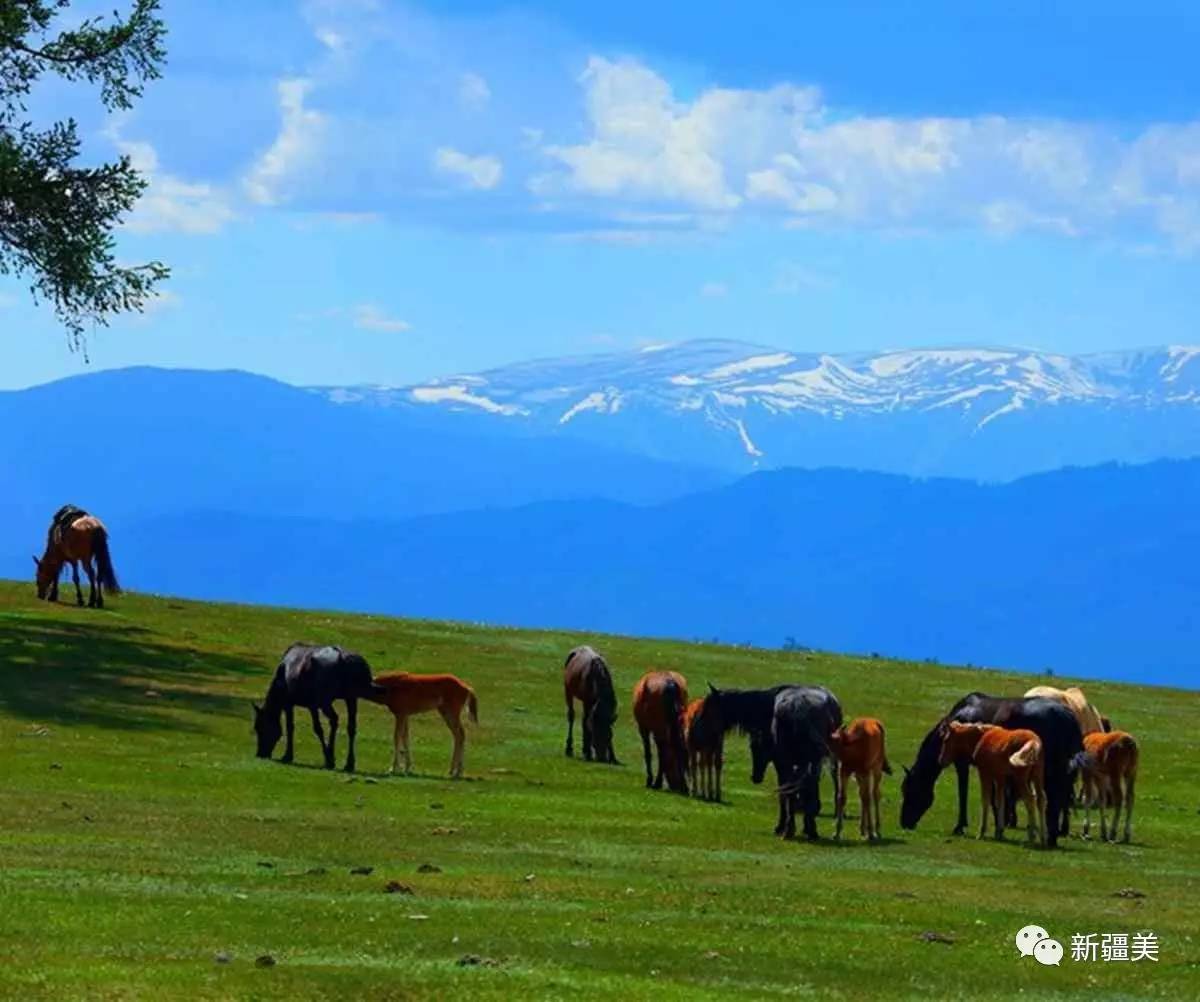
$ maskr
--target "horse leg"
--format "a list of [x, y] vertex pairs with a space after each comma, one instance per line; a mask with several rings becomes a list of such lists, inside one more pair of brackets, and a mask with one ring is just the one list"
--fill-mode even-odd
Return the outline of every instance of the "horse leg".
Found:
[[1130, 774], [1125, 777], [1125, 824], [1124, 828], [1123, 841], [1128, 844], [1131, 840], [1131, 818], [1134, 800], [1134, 790], [1136, 778], [1136, 774]]
[[294, 706], [289, 703], [284, 708], [286, 727], [286, 743], [285, 752], [280, 762], [287, 764], [293, 762], [294, 752]]
[[347, 729], [348, 751], [344, 771], [348, 773], [354, 773], [356, 764], [355, 749], [357, 706], [357, 701], [355, 697], [347, 697], [345, 701], [347, 709]]
[[409, 776], [413, 770], [413, 762], [411, 754], [409, 726], [409, 720], [407, 715], [402, 717], [401, 728], [401, 736], [405, 761], [404, 774]]
[[330, 730], [325, 759], [325, 768], [330, 769], [335, 768], [335, 743], [339, 720], [331, 702], [321, 710], [329, 722]]
[[959, 810], [957, 823], [953, 831], [954, 835], [962, 835], [965, 831], [968, 823], [966, 803], [968, 792], [970, 766], [968, 762], [959, 761], [954, 763], [957, 775], [958, 799], [958, 806]]
[[845, 791], [846, 781], [845, 776], [846, 772], [845, 767], [842, 767], [843, 778], [839, 788], [835, 787], [835, 840], [840, 840], [842, 836], [845, 806]]
[[462, 765], [461, 759], [464, 737], [464, 730], [460, 720], [447, 708], [443, 707], [438, 710], [451, 733], [453, 738], [453, 745], [450, 766], [450, 778], [457, 778], [461, 777]]
[[394, 721], [393, 746], [393, 757], [390, 772], [394, 775], [400, 771], [399, 759], [400, 755], [403, 734], [402, 717], [398, 714], [394, 714]]
[[664, 753], [666, 746], [661, 735], [656, 732], [654, 736], [655, 749], [657, 754], [658, 764], [656, 775], [652, 787], [655, 789], [661, 789], [664, 777]]
[[1059, 776], [1053, 770], [1047, 770], [1046, 788], [1047, 804], [1047, 846], [1054, 849], [1057, 845], [1057, 840], [1060, 833], [1065, 833], [1065, 829], [1060, 827], [1065, 806], [1065, 796], [1066, 792]]
[[89, 581], [89, 592], [88, 607], [103, 608], [103, 602], [102, 589], [98, 579], [98, 568], [93, 566], [93, 561], [90, 556], [83, 561], [84, 569]]
[[1110, 781], [1113, 799], [1113, 809], [1112, 820], [1108, 830], [1107, 840], [1115, 843], [1117, 839], [1117, 831], [1120, 821], [1123, 804], [1123, 793], [1119, 775]]
[[78, 562], [74, 560], [70, 561], [73, 581], [75, 587], [77, 599], [77, 606], [82, 607], [84, 603], [80, 583]]
[[715, 799], [719, 804], [722, 800], [721, 782], [723, 767], [723, 748], [719, 747], [715, 754]]
[[874, 831], [876, 839], [882, 840], [881, 799], [882, 771], [881, 767], [876, 767], [873, 776], [872, 791], [874, 814]]
[[643, 746], [646, 775], [646, 787], [650, 789], [653, 785], [652, 766], [652, 759], [649, 732], [639, 725], [639, 730]]
[[1008, 777], [998, 776], [994, 779], [992, 796], [993, 818], [995, 829], [994, 834], [995, 840], [1003, 840], [1008, 812], [1010, 781]]
[[980, 776], [981, 808], [981, 818], [978, 837], [981, 841], [986, 837], [988, 817], [992, 809], [992, 785], [989, 779], [981, 771]]
[[565, 748], [565, 755], [568, 757], [573, 757], [573, 728], [575, 719], [574, 706], [574, 700], [568, 691], [565, 696], [567, 715], [568, 729]]
[[1015, 828], [1017, 824], [1017, 803], [1019, 796], [1015, 779], [1010, 778], [1005, 780], [1004, 820], [1006, 828], [1010, 827]]
[[[778, 818], [774, 833], [778, 836], [783, 836], [786, 830], [787, 820], [787, 814], [786, 795], [782, 793], [778, 793], [779, 807]], [[777, 787], [782, 788], [785, 784], [784, 777], [784, 773], [778, 761], [773, 762], [777, 781]]]
[[585, 761], [591, 762], [593, 759], [593, 734], [589, 722], [591, 718], [590, 707], [585, 703], [582, 723], [583, 739], [583, 754]]
[[313, 730], [321, 746], [323, 756], [326, 762], [330, 761], [323, 729], [320, 721], [318, 708], [312, 707], [310, 711], [312, 722]]

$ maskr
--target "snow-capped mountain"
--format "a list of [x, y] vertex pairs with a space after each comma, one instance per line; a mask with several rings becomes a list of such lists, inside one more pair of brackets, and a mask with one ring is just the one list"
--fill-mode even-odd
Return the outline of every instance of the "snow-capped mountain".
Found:
[[849, 466], [915, 474], [1003, 479], [1041, 470], [1115, 460], [1134, 461], [1200, 454], [1200, 347], [1170, 347], [1079, 356], [1006, 348], [913, 349], [853, 354], [802, 354], [733, 341], [708, 340], [649, 347], [632, 352], [534, 361], [407, 387], [317, 388], [332, 401], [348, 405], [402, 407], [481, 417], [512, 430], [581, 437], [649, 455], [731, 469], [788, 466]]

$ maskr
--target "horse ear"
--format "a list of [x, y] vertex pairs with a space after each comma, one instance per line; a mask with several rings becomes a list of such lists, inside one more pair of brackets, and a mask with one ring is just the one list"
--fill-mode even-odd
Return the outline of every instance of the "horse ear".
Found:
[[250, 701], [253, 709], [256, 716], [260, 715], [261, 711], [261, 707], [254, 701]]
[[908, 777], [910, 773], [910, 768], [902, 764], [902, 769], [905, 777]]
[[36, 567], [40, 569], [41, 563], [39, 559], [35, 555], [31, 555]]
[[710, 693], [714, 695], [718, 694], [719, 690], [709, 681], [707, 683]]

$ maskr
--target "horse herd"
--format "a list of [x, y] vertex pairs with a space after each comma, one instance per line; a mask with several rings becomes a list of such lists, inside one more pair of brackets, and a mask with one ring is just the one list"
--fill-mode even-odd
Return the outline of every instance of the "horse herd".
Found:
[[[646, 787], [720, 801], [725, 736], [732, 730], [748, 738], [754, 784], [761, 784], [770, 766], [775, 772], [778, 807], [775, 834], [794, 839], [799, 816], [804, 837], [816, 840], [821, 774], [828, 763], [834, 787], [835, 838], [842, 838], [848, 781], [855, 779], [860, 796], [860, 834], [869, 841], [882, 838], [881, 778], [890, 772], [883, 723], [871, 717], [844, 722], [840, 701], [824, 686], [787, 683], [760, 689], [709, 688], [704, 697], [689, 700], [687, 680], [676, 671], [650, 671], [634, 685], [632, 711], [643, 748]], [[944, 768], [954, 766], [958, 780], [958, 834], [965, 832], [970, 768], [978, 771], [981, 794], [981, 839], [991, 818], [996, 839], [1016, 823], [1016, 804], [1024, 803], [1029, 840], [1053, 848], [1067, 832], [1078, 777], [1086, 813], [1083, 835], [1089, 837], [1092, 807], [1099, 807], [1102, 839], [1116, 841], [1123, 811], [1125, 841], [1129, 841], [1139, 749], [1132, 735], [1113, 729], [1078, 689], [1035, 688], [1022, 697], [1002, 698], [973, 693], [958, 701], [926, 734], [912, 767], [903, 770], [901, 827], [912, 830], [932, 805], [936, 780]], [[335, 767], [334, 744], [340, 720], [332, 705], [340, 699], [347, 705], [347, 771], [354, 771], [358, 699], [385, 705], [395, 717], [392, 772], [412, 771], [407, 719], [413, 714], [437, 710], [454, 736], [450, 776], [462, 777], [465, 739], [462, 711], [478, 722], [477, 698], [471, 686], [452, 675], [397, 672], [374, 676], [362, 655], [339, 647], [293, 644], [282, 656], [262, 705], [253, 703], [258, 756], [268, 759], [286, 734], [284, 762], [293, 761], [293, 709], [308, 708], [327, 768]], [[566, 756], [575, 755], [575, 702], [582, 704], [582, 756], [589, 761], [619, 765], [613, 742], [618, 705], [612, 674], [604, 656], [582, 645], [568, 653], [562, 673], [567, 715]], [[327, 740], [320, 717], [330, 724]]]
[[[1135, 738], [1112, 727], [1078, 689], [1033, 688], [1022, 697], [1004, 698], [972, 693], [962, 698], [928, 731], [901, 783], [901, 827], [912, 830], [933, 804], [935, 783], [945, 767], [956, 769], [958, 798], [957, 835], [966, 831], [970, 767], [978, 771], [981, 795], [981, 839], [991, 818], [996, 839], [1016, 823], [1016, 804], [1024, 803], [1029, 838], [1051, 848], [1068, 832], [1077, 779], [1085, 811], [1084, 836], [1090, 835], [1092, 807], [1099, 807], [1101, 839], [1116, 841], [1124, 811], [1123, 839], [1129, 842], [1139, 753]], [[777, 835], [793, 838], [799, 813], [805, 838], [816, 839], [821, 769], [828, 762], [833, 782], [837, 838], [842, 834], [848, 780], [854, 777], [860, 794], [860, 834], [872, 840], [881, 838], [880, 793], [883, 774], [891, 774], [882, 722], [863, 717], [844, 724], [841, 704], [827, 687], [787, 683], [764, 689], [710, 689], [703, 698], [689, 700], [686, 678], [671, 670], [643, 674], [633, 689], [633, 715], [642, 742], [647, 787], [689, 792], [705, 800], [720, 801], [724, 738], [731, 730], [748, 737], [755, 785], [774, 767], [778, 800]], [[253, 704], [258, 756], [268, 759], [285, 736], [284, 762], [293, 761], [294, 708], [308, 709], [327, 767], [332, 769], [339, 718], [332, 703], [343, 700], [347, 716], [347, 771], [354, 771], [358, 699], [386, 705], [394, 717], [392, 772], [413, 770], [407, 719], [413, 714], [437, 710], [454, 736], [450, 776], [463, 775], [465, 742], [462, 709], [477, 723], [479, 710], [473, 688], [453, 675], [398, 672], [374, 676], [362, 655], [338, 647], [294, 644], [283, 655], [262, 705]], [[70, 564], [80, 606], [79, 562], [90, 580], [89, 606], [103, 607], [103, 591], [119, 592], [103, 523], [83, 510], [67, 504], [52, 518], [42, 559], [35, 557], [38, 597], [56, 602], [60, 572]], [[619, 707], [609, 665], [592, 647], [580, 646], [569, 652], [562, 671], [567, 714], [566, 756], [574, 754], [575, 702], [582, 704], [582, 751], [585, 759], [619, 765], [612, 742]], [[330, 725], [326, 740], [321, 717]]]

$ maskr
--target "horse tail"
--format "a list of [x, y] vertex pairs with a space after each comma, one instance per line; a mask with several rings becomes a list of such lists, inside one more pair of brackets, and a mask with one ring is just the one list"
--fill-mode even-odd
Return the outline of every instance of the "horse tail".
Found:
[[1068, 766], [1068, 774], [1072, 777], [1081, 770], [1087, 772], [1095, 768], [1097, 764], [1096, 758], [1090, 753], [1085, 750], [1074, 755], [1070, 760]]
[[1019, 749], [1009, 757], [1009, 761], [1013, 766], [1021, 768], [1030, 766], [1037, 762], [1041, 752], [1041, 742], [1037, 739], [1031, 738]]
[[883, 758], [882, 765], [882, 772], [888, 775], [892, 775], [893, 771], [889, 761], [885, 754]]
[[97, 565], [99, 584], [111, 594], [119, 594], [121, 589], [117, 579], [109, 551], [107, 530], [102, 526], [98, 526], [93, 532], [93, 548]]
[[682, 718], [685, 708], [679, 685], [674, 678], [668, 678], [663, 689], [664, 710], [668, 731], [668, 740], [680, 779], [686, 784], [687, 754], [682, 725]]
[[478, 713], [478, 704], [477, 697], [473, 689], [467, 685], [467, 704], [469, 719], [475, 724], [479, 724]]

